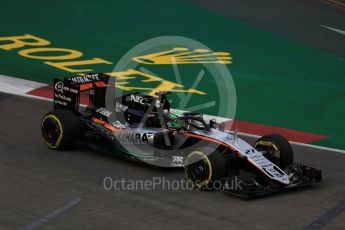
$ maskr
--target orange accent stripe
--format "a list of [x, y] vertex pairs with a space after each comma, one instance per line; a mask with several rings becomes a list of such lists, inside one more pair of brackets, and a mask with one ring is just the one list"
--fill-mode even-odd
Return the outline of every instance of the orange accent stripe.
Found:
[[97, 118], [93, 118], [93, 122], [96, 123], [103, 125], [106, 123], [106, 122]]
[[[80, 87], [80, 91], [84, 91], [90, 89], [90, 88], [94, 88], [93, 85], [93, 83], [91, 82], [89, 83], [80, 84], [79, 89]], [[96, 88], [97, 87], [105, 87], [108, 85], [106, 84], [105, 83], [101, 81], [96, 81], [98, 82], [94, 82]]]
[[196, 134], [189, 133], [185, 133], [182, 135], [187, 136], [189, 136], [199, 138], [205, 140], [206, 140], [222, 145], [231, 149], [237, 153], [240, 154], [237, 152], [239, 151], [233, 148], [229, 145], [221, 141], [211, 138]]
[[92, 83], [84, 83], [86, 84], [81, 84], [80, 87], [80, 91], [82, 91], [92, 88]]
[[96, 87], [105, 87], [108, 85], [106, 84], [105, 83], [101, 81], [96, 81], [98, 82], [95, 82]]
[[93, 122], [99, 124], [103, 125], [106, 128], [113, 132], [121, 132], [127, 129], [119, 129], [114, 127], [108, 123], [102, 120], [97, 118], [93, 118]]

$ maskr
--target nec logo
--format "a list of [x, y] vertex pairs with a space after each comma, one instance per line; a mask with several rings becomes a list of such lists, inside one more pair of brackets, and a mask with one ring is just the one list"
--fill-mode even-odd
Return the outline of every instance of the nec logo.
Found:
[[135, 102], [137, 103], [144, 104], [148, 104], [147, 100], [148, 99], [141, 96], [135, 95], [131, 95], [131, 99], [130, 100]]

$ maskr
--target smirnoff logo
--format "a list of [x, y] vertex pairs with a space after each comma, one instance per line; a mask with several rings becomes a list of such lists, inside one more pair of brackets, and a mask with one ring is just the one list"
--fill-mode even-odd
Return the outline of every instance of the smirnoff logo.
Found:
[[132, 143], [147, 142], [152, 142], [154, 137], [154, 134], [152, 133], [140, 133], [126, 132], [124, 133], [120, 133], [116, 134], [116, 137], [119, 142], [128, 142]]

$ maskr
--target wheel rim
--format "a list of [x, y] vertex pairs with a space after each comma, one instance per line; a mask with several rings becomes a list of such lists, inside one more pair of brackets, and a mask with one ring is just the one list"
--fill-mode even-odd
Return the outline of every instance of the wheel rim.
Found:
[[42, 130], [43, 136], [46, 142], [53, 146], [56, 144], [59, 139], [61, 132], [60, 127], [58, 123], [55, 119], [47, 118], [43, 121], [42, 128]]
[[259, 151], [263, 151], [269, 153], [270, 157], [272, 157], [273, 158], [275, 162], [280, 162], [280, 151], [276, 144], [272, 143], [271, 141], [267, 141], [261, 140], [263, 141], [259, 141], [255, 144], [254, 148], [258, 150]]
[[199, 182], [199, 183], [206, 180], [207, 179], [209, 174], [207, 166], [204, 162], [205, 161], [200, 161], [198, 162], [193, 164], [189, 166], [189, 174], [192, 180], [197, 183]]
[[186, 165], [186, 175], [189, 180], [197, 187], [201, 187], [205, 185], [210, 181], [211, 173], [211, 166], [207, 156], [200, 152], [194, 152], [190, 154], [191, 155], [187, 158]]

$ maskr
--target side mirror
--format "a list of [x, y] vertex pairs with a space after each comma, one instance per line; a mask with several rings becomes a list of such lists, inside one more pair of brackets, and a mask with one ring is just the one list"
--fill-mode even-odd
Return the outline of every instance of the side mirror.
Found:
[[215, 119], [211, 119], [209, 122], [209, 126], [212, 128], [215, 128], [216, 122], [216, 120]]
[[186, 126], [186, 131], [190, 131], [191, 129], [190, 130], [190, 125], [188, 123]]

